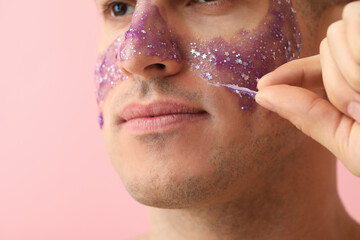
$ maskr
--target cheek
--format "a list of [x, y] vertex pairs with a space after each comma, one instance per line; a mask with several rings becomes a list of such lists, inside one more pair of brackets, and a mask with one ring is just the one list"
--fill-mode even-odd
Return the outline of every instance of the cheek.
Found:
[[[207, 40], [183, 38], [169, 29], [166, 22], [155, 5], [151, 5], [150, 1], [144, 1], [138, 5], [133, 17], [131, 27], [124, 35], [117, 38], [110, 46], [104, 54], [100, 56], [96, 68], [95, 77], [97, 88], [97, 99], [98, 103], [102, 102], [110, 90], [118, 83], [128, 78], [119, 70], [119, 63], [135, 58], [152, 57], [156, 56], [162, 61], [168, 60], [180, 62], [185, 60], [195, 80], [201, 78], [212, 86], [225, 87], [239, 96], [239, 107], [243, 110], [252, 110], [254, 106], [257, 82], [262, 76], [283, 64], [299, 57], [302, 49], [302, 40], [294, 10], [290, 1], [269, 0], [269, 8], [267, 14], [258, 26], [252, 30], [239, 30], [229, 42], [219, 38]], [[103, 120], [100, 108], [99, 124], [102, 128]]]
[[295, 13], [290, 1], [270, 1], [268, 13], [258, 27], [251, 31], [247, 30], [241, 30], [229, 41], [219, 38], [203, 41], [195, 39], [184, 44], [187, 50], [186, 59], [191, 67], [191, 72], [203, 79], [211, 85], [219, 87], [222, 86], [239, 95], [239, 105], [242, 110], [252, 110], [255, 103], [254, 98], [257, 90], [256, 86], [259, 79], [266, 74], [274, 70], [281, 65], [294, 59], [299, 58], [302, 47], [302, 39]]

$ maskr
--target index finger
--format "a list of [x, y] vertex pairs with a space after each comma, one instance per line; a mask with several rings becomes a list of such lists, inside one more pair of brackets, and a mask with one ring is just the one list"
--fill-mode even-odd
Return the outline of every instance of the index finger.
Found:
[[322, 79], [322, 73], [320, 61], [320, 55], [309, 57], [289, 62], [281, 66], [274, 71], [267, 74], [260, 79], [257, 85], [258, 89], [269, 86], [273, 85], [284, 84], [301, 87], [309, 89], [323, 89], [324, 87]]

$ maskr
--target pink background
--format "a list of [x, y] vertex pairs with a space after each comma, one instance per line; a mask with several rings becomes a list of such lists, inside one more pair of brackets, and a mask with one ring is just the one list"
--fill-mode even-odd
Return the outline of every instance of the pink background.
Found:
[[[97, 124], [97, 111], [94, 92], [93, 69], [101, 31], [101, 20], [92, 0], [67, 0], [60, 1], [38, 0], [19, 1], [13, 0], [0, 0], [0, 87], [1, 91], [0, 150], [0, 240], [65, 240], [85, 239], [89, 240], [108, 239], [124, 239], [146, 232], [148, 228], [148, 208], [138, 203], [129, 196], [111, 165], [104, 148], [101, 133]], [[339, 190], [346, 207], [354, 218], [360, 221], [360, 180], [349, 173], [339, 163]]]

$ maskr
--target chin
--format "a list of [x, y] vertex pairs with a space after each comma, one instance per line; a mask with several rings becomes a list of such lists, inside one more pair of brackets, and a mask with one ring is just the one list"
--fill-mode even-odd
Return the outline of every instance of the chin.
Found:
[[145, 182], [131, 181], [124, 182], [124, 185], [131, 197], [141, 204], [151, 207], [170, 209], [177, 209], [186, 208], [202, 204], [208, 201], [211, 196], [211, 192], [210, 186], [205, 184], [205, 182], [201, 183], [193, 178], [183, 179], [182, 181], [162, 180], [158, 177], [154, 177], [155, 180]]
[[123, 159], [122, 168], [117, 170], [126, 189], [131, 196], [138, 202], [144, 205], [152, 207], [170, 209], [177, 209], [186, 208], [213, 203], [216, 199], [220, 199], [224, 200], [225, 195], [231, 193], [240, 185], [243, 177], [248, 178], [239, 174], [244, 172], [251, 173], [250, 169], [246, 171], [238, 169], [244, 164], [224, 154], [219, 154], [211, 156], [183, 157], [189, 155], [183, 154], [180, 158], [168, 157], [149, 158], [139, 159]]

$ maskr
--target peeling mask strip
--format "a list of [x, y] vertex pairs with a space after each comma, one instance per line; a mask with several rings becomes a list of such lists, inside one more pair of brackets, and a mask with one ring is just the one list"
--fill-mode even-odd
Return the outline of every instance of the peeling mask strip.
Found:
[[[223, 86], [239, 96], [239, 106], [243, 111], [252, 110], [255, 103], [256, 87], [258, 79], [285, 63], [300, 57], [302, 46], [302, 39], [295, 13], [290, 0], [269, 0], [269, 8], [266, 15], [258, 26], [253, 30], [242, 29], [229, 41], [219, 38], [207, 40], [181, 38], [174, 30], [168, 28], [167, 23], [161, 15], [157, 6], [151, 5], [149, 0], [144, 1], [138, 1], [129, 30], [123, 35], [118, 37], [109, 47], [106, 52], [100, 55], [95, 70], [95, 79], [98, 105], [103, 101], [110, 90], [120, 82], [129, 78], [119, 69], [119, 63], [137, 57], [158, 57], [161, 61], [170, 60], [179, 62], [186, 61], [195, 77], [201, 78], [211, 85], [217, 87]], [[101, 129], [104, 123], [101, 109], [99, 109], [99, 122]]]

